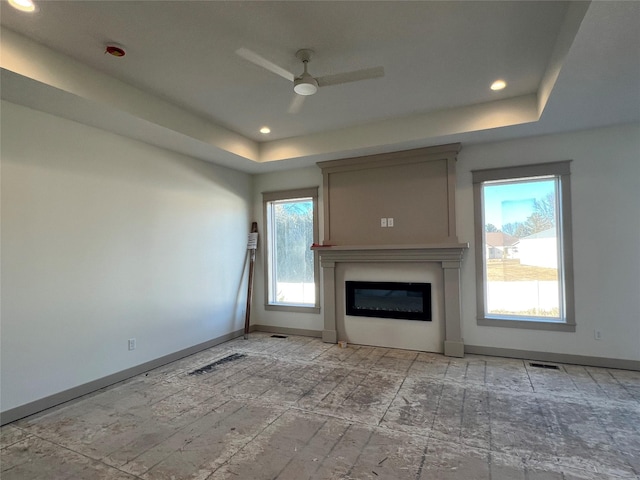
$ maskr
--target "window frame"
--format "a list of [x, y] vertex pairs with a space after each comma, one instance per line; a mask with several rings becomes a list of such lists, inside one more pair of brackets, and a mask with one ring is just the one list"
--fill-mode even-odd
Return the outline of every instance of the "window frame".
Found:
[[303, 313], [320, 313], [320, 288], [319, 259], [317, 251], [313, 251], [314, 269], [315, 305], [294, 305], [275, 303], [270, 303], [269, 297], [271, 282], [271, 258], [270, 241], [271, 235], [268, 211], [268, 204], [275, 201], [290, 200], [308, 198], [312, 198], [313, 220], [313, 243], [318, 243], [319, 239], [318, 200], [318, 195], [319, 187], [309, 187], [296, 189], [267, 192], [262, 192], [263, 200], [263, 220], [265, 241], [263, 242], [264, 248], [264, 306], [265, 310]]
[[[475, 251], [476, 273], [476, 291], [477, 325], [482, 326], [493, 326], [541, 330], [576, 332], [574, 298], [573, 251], [571, 211], [570, 160], [563, 161], [486, 169], [471, 171], [472, 175], [474, 207]], [[482, 187], [485, 182], [534, 179], [538, 177], [553, 177], [557, 178], [558, 211], [557, 226], [559, 234], [558, 260], [562, 262], [559, 271], [563, 305], [564, 317], [561, 321], [537, 319], [496, 318], [486, 314], [485, 295], [485, 267], [484, 230], [485, 226]]]

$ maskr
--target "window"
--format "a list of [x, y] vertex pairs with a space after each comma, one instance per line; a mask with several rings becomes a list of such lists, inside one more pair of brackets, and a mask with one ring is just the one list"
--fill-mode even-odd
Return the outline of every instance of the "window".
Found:
[[266, 267], [265, 296], [267, 309], [309, 312], [311, 310], [319, 313], [319, 291], [317, 253], [310, 250], [311, 245], [318, 242], [317, 213], [318, 187], [303, 189], [263, 193], [264, 215], [266, 230]]
[[572, 243], [570, 205], [569, 161], [473, 171], [475, 214], [478, 325], [502, 326], [565, 331], [575, 331], [573, 299]]

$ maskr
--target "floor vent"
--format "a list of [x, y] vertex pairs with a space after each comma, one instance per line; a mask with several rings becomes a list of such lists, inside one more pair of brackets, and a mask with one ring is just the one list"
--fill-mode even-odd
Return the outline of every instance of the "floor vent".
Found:
[[279, 338], [281, 339], [288, 338], [288, 337], [284, 335], [279, 335], [275, 334], [270, 336], [272, 337], [270, 338]]
[[532, 367], [548, 369], [559, 369], [559, 367], [555, 365], [544, 364], [538, 363], [530, 363], [529, 365]]
[[191, 375], [199, 375], [213, 371], [217, 367], [224, 364], [246, 357], [246, 354], [241, 354], [235, 353], [210, 364], [193, 371], [188, 374]]

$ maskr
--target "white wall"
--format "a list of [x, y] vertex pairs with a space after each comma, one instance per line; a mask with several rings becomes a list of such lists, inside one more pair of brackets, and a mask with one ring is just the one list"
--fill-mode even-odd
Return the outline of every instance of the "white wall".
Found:
[[[4, 411], [241, 329], [244, 321], [244, 297], [247, 285], [242, 284], [246, 250], [246, 237], [250, 224], [251, 176], [243, 174], [7, 102], [2, 102], [1, 270], [1, 404]], [[127, 351], [127, 339], [137, 338], [137, 350]]]
[[[456, 205], [458, 239], [472, 246], [465, 256], [462, 270], [463, 336], [465, 344], [470, 345], [631, 360], [640, 360], [640, 186], [640, 126], [636, 124], [594, 130], [475, 145], [464, 145], [458, 157]], [[552, 332], [509, 328], [476, 326], [473, 200], [471, 170], [485, 168], [563, 160], [572, 159], [571, 170], [576, 316], [577, 332]], [[314, 167], [256, 176], [254, 184], [254, 218], [262, 223], [260, 192], [264, 191], [320, 185], [322, 180], [320, 170]], [[303, 315], [264, 311], [262, 271], [260, 266], [254, 299], [257, 309], [253, 322], [268, 325], [316, 330], [323, 330], [322, 315]], [[602, 330], [602, 339], [596, 341], [593, 334], [595, 329]]]
[[[640, 360], [640, 126], [636, 124], [594, 130], [463, 147], [457, 162], [457, 227], [459, 240], [472, 245], [464, 261], [462, 270], [463, 334], [464, 344], [631, 360]], [[485, 168], [564, 160], [571, 159], [572, 213], [576, 319], [576, 332], [553, 332], [508, 328], [476, 326], [476, 302], [473, 200], [471, 170]], [[595, 329], [602, 330], [602, 340], [594, 340]]]
[[[261, 192], [322, 185], [321, 169], [314, 167], [260, 175], [250, 176], [3, 101], [1, 113], [1, 222], [1, 407], [4, 411], [243, 328], [246, 237], [250, 222], [255, 219], [264, 233]], [[470, 345], [640, 360], [640, 214], [640, 125], [626, 126], [463, 147], [457, 166], [457, 224], [459, 240], [472, 245], [463, 263], [463, 338]], [[577, 332], [553, 332], [477, 326], [475, 318], [475, 281], [471, 169], [571, 159]], [[257, 263], [252, 323], [319, 331], [323, 330], [323, 314], [294, 314], [264, 310], [264, 283], [261, 240]], [[137, 350], [127, 351], [127, 338], [137, 338]], [[602, 340], [594, 340], [594, 329], [602, 330]], [[322, 192], [320, 188], [320, 227], [322, 231]]]
[[[264, 235], [265, 229], [263, 215], [262, 193], [267, 192], [310, 187], [319, 187], [319, 216], [320, 242], [323, 238], [322, 183], [322, 175], [320, 167], [310, 167], [258, 175], [254, 176], [253, 189], [253, 221], [258, 222], [260, 235], [259, 245], [256, 257], [256, 264], [253, 300], [251, 311], [251, 323], [255, 324], [318, 331], [322, 331], [324, 327], [322, 312], [318, 314], [304, 314], [269, 310], [265, 310], [265, 292], [264, 259], [265, 244]], [[323, 291], [321, 287], [320, 300], [322, 306]]]

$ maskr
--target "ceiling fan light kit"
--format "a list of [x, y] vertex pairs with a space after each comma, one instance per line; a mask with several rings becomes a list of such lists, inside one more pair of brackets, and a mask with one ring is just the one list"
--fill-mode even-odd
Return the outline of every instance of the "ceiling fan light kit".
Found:
[[318, 89], [318, 82], [310, 75], [306, 73], [299, 77], [294, 80], [294, 90], [296, 94], [303, 95], [312, 95], [316, 93]]
[[318, 87], [318, 82], [307, 71], [307, 65], [311, 58], [313, 51], [308, 49], [301, 49], [296, 52], [296, 57], [303, 62], [304, 71], [303, 74], [294, 79], [294, 90], [297, 94], [306, 96], [316, 94]]

